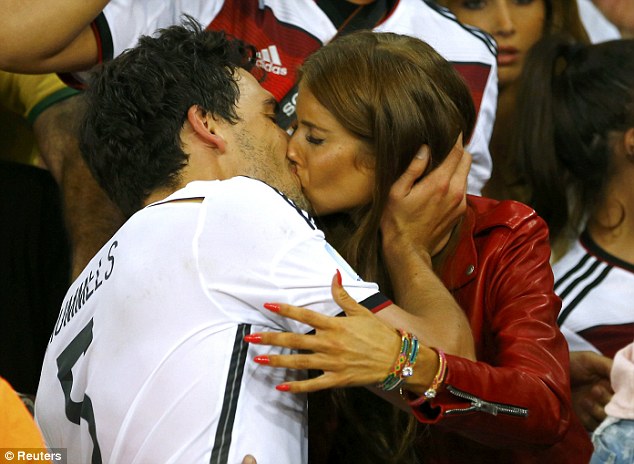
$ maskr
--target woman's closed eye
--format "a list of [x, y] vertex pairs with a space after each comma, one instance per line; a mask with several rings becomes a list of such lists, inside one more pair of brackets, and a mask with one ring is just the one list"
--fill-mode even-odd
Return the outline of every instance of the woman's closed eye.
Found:
[[324, 139], [322, 137], [321, 139], [310, 135], [306, 135], [305, 140], [310, 144], [316, 145], [320, 145], [323, 143]]

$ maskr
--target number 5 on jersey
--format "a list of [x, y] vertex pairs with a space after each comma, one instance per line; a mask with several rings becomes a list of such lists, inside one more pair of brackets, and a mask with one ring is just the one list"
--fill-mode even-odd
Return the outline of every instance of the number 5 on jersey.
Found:
[[58, 371], [57, 376], [60, 382], [65, 398], [65, 412], [68, 419], [79, 426], [81, 418], [87, 421], [90, 435], [93, 442], [92, 464], [102, 464], [101, 454], [96, 435], [96, 427], [93, 408], [91, 400], [89, 396], [85, 394], [81, 402], [76, 402], [71, 399], [71, 392], [73, 384], [73, 379], [72, 368], [86, 351], [92, 342], [93, 338], [93, 318], [87, 324], [57, 358], [57, 363]]

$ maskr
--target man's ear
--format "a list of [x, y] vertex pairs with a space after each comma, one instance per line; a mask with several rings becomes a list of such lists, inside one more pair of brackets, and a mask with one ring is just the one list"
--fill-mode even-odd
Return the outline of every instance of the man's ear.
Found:
[[204, 140], [204, 141], [213, 146], [221, 152], [225, 152], [225, 140], [218, 132], [218, 121], [214, 119], [212, 115], [196, 105], [192, 105], [189, 109], [187, 115], [187, 119], [195, 133]]

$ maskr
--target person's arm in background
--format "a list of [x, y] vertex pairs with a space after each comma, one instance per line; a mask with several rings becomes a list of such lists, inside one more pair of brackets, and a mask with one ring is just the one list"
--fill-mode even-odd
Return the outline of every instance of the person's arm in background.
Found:
[[592, 431], [607, 417], [604, 408], [612, 396], [612, 389], [610, 383], [610, 374], [613, 361], [609, 358], [590, 351], [570, 351], [570, 368], [572, 403], [575, 412], [587, 430]]
[[[0, 71], [0, 95], [2, 106], [26, 127], [30, 124], [30, 130], [25, 130], [20, 141], [15, 139], [13, 159], [26, 164], [33, 164], [48, 169], [59, 189], [63, 207], [64, 223], [72, 254], [72, 278], [76, 277], [87, 263], [123, 222], [123, 216], [107, 197], [88, 170], [78, 146], [78, 125], [81, 120], [83, 112], [81, 92], [67, 87], [55, 74], [22, 74]], [[28, 144], [29, 150], [20, 149], [21, 145]]]
[[603, 14], [609, 21], [615, 25], [620, 32], [623, 38], [634, 38], [634, 7], [631, 0], [592, 0], [596, 7], [600, 9]]
[[97, 63], [98, 49], [90, 24], [107, 4], [109, 0], [73, 0], [36, 2], [32, 0], [0, 0], [0, 10], [6, 12], [0, 16], [0, 69], [14, 72], [33, 73], [77, 71], [89, 69]]
[[64, 218], [72, 250], [72, 279], [76, 278], [93, 256], [124, 222], [124, 216], [99, 186], [89, 170], [80, 152], [78, 138], [78, 126], [83, 110], [80, 94], [55, 104], [43, 111], [34, 122], [33, 128], [41, 156], [60, 188], [62, 195]]

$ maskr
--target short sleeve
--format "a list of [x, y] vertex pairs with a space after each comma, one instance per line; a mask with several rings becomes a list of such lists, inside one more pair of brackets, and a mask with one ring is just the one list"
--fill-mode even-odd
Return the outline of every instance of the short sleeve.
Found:
[[205, 198], [194, 247], [201, 283], [208, 295], [221, 307], [250, 308], [243, 316], [247, 322], [261, 322], [262, 317], [270, 320], [280, 329], [308, 333], [312, 328], [278, 316], [262, 308], [265, 302], [287, 303], [308, 308], [329, 315], [339, 315], [342, 311], [333, 300], [331, 293], [331, 280], [337, 269], [342, 273], [344, 285], [354, 299], [375, 305], [385, 304], [386, 298], [381, 298], [376, 284], [364, 282], [325, 240], [322, 232], [316, 227], [312, 218], [280, 193], [262, 182], [246, 178], [238, 178], [216, 183], [216, 190]]

